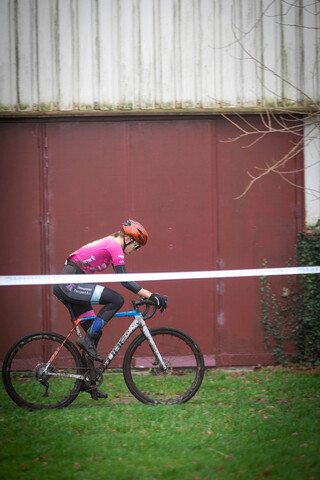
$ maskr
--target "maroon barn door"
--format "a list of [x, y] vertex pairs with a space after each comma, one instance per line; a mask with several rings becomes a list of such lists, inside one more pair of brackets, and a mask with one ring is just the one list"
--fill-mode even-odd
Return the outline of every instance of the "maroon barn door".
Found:
[[[302, 193], [292, 185], [303, 181], [301, 157], [297, 157], [285, 168], [293, 170], [286, 183], [277, 175], [268, 176], [258, 183], [241, 200], [235, 200], [249, 181], [246, 172], [263, 166], [291, 148], [293, 138], [288, 134], [273, 134], [249, 148], [244, 148], [246, 141], [229, 142], [239, 131], [227, 121], [219, 117], [208, 119], [181, 120], [89, 121], [63, 120], [28, 122], [4, 122], [0, 124], [1, 160], [1, 270], [2, 274], [22, 274], [59, 273], [68, 254], [84, 244], [118, 230], [123, 220], [134, 218], [145, 224], [150, 236], [148, 245], [127, 260], [128, 272], [143, 272], [259, 268], [266, 257], [270, 267], [285, 266], [288, 259], [293, 256], [296, 236], [303, 223]], [[260, 289], [259, 278], [245, 279], [160, 281], [142, 283], [146, 288], [169, 295], [168, 308], [163, 317], [159, 314], [150, 321], [150, 326], [169, 325], [185, 330], [196, 339], [206, 356], [207, 365], [246, 365], [271, 362], [270, 356], [265, 353], [260, 322]], [[15, 339], [31, 331], [49, 329], [64, 333], [69, 329], [67, 309], [52, 297], [52, 286], [22, 287], [0, 287], [1, 321], [5, 334], [1, 338], [1, 357]], [[101, 345], [104, 350], [109, 349], [118, 340], [129, 320], [116, 318], [106, 327]], [[108, 285], [125, 295], [125, 309], [131, 309], [131, 294], [118, 284]], [[285, 278], [272, 280], [275, 288], [281, 291]], [[251, 121], [259, 128], [259, 117], [252, 117]]]

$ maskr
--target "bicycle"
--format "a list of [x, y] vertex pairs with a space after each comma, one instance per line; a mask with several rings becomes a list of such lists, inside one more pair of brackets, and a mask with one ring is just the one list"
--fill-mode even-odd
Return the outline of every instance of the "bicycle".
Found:
[[[25, 336], [12, 345], [4, 360], [2, 374], [5, 389], [11, 398], [17, 405], [26, 407], [31, 410], [61, 408], [68, 406], [74, 401], [80, 392], [87, 388], [92, 390], [92, 397], [97, 400], [96, 390], [103, 383], [103, 374], [125, 343], [138, 328], [141, 332], [128, 346], [123, 359], [123, 376], [128, 389], [135, 398], [146, 404], [174, 404], [185, 403], [193, 397], [201, 386], [204, 374], [204, 361], [202, 352], [196, 342], [186, 333], [178, 329], [170, 327], [156, 327], [149, 330], [145, 322], [156, 313], [156, 306], [148, 300], [132, 301], [133, 311], [117, 312], [113, 317], [134, 317], [132, 322], [102, 363], [97, 367], [92, 359], [84, 351], [80, 352], [70, 338], [75, 330], [78, 337], [82, 336], [79, 326], [79, 322], [94, 317], [83, 317], [75, 318], [68, 303], [62, 302], [69, 310], [73, 327], [66, 336], [51, 332], [37, 332]], [[140, 310], [141, 306], [145, 306], [143, 314]]]

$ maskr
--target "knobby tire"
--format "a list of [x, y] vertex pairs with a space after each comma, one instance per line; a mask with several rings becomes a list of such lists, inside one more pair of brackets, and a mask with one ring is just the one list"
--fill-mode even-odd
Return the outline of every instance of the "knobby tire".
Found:
[[166, 327], [158, 327], [149, 330], [167, 366], [167, 370], [163, 371], [157, 362], [144, 334], [140, 334], [129, 346], [124, 357], [123, 368], [124, 379], [130, 392], [140, 401], [147, 404], [177, 404], [186, 402], [194, 396], [200, 387], [203, 379], [205, 367], [202, 353], [196, 342], [186, 333], [174, 328]]
[[[53, 353], [65, 339], [62, 335], [51, 332], [38, 332], [27, 335], [19, 340], [11, 347], [6, 356], [3, 364], [2, 375], [5, 388], [10, 397], [17, 405], [26, 407], [32, 410], [59, 408], [65, 407], [75, 400], [83, 384], [82, 380], [68, 377], [63, 375], [83, 373], [84, 368], [81, 356], [76, 347], [67, 339], [57, 356], [53, 361], [48, 374], [43, 381], [48, 384], [48, 388], [40, 382], [38, 372], [48, 361]], [[62, 376], [51, 376], [50, 372], [62, 374]]]

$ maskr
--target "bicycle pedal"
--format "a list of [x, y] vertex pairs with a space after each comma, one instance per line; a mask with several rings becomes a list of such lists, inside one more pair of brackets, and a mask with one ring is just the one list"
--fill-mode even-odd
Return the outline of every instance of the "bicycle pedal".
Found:
[[97, 389], [96, 388], [96, 392], [95, 393], [97, 398], [94, 399], [96, 400], [100, 399], [104, 399], [108, 398], [108, 394], [101, 391]]

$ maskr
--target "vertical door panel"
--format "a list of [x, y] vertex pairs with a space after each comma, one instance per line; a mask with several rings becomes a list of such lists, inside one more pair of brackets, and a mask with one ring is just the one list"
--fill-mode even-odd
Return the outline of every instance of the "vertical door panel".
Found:
[[[48, 180], [50, 220], [50, 238], [49, 253], [50, 273], [60, 273], [67, 256], [81, 246], [94, 240], [104, 237], [120, 228], [122, 219], [127, 215], [126, 203], [127, 195], [127, 190], [125, 123], [74, 122], [60, 123], [47, 124], [49, 173]], [[50, 291], [51, 320], [53, 329], [64, 332], [69, 328], [69, 314], [64, 306], [53, 298]]]
[[[211, 164], [211, 122], [187, 122], [81, 123], [49, 124], [47, 128], [48, 140], [49, 175], [50, 239], [50, 274], [60, 271], [66, 256], [81, 245], [119, 229], [123, 220], [134, 218], [143, 223], [149, 232], [149, 241], [147, 247], [125, 261], [129, 272], [143, 272], [206, 269], [212, 266], [212, 193], [210, 172]], [[173, 282], [143, 283], [146, 288], [169, 295], [169, 307], [163, 318], [158, 314], [151, 324], [172, 324], [193, 334], [208, 352], [213, 352], [212, 334], [206, 335], [205, 328], [213, 329], [212, 301], [212, 282]], [[129, 321], [118, 319], [112, 321], [106, 329], [101, 345], [110, 348], [118, 339]], [[51, 303], [52, 326], [60, 331], [66, 329], [67, 311], [54, 299]], [[108, 285], [124, 294], [126, 301], [125, 308], [131, 309], [130, 300], [135, 297], [118, 284]]]
[[[39, 164], [40, 126], [36, 123], [15, 123], [0, 123], [0, 210], [2, 230], [1, 238], [0, 261], [1, 265], [0, 270], [2, 275], [24, 275], [41, 274], [40, 207], [40, 173]], [[1, 310], [1, 322], [2, 334], [0, 340], [1, 358], [13, 342], [26, 333], [42, 329], [42, 310], [41, 287], [35, 286], [9, 286], [0, 288]]]
[[[208, 121], [184, 121], [134, 122], [130, 125], [130, 172], [133, 191], [132, 202], [136, 216], [144, 221], [151, 236], [145, 251], [140, 253], [144, 271], [176, 271], [207, 270], [212, 268], [214, 251], [213, 240], [214, 231], [213, 220], [214, 198], [212, 172], [212, 124]], [[188, 332], [199, 342], [206, 353], [213, 354], [214, 305], [212, 300], [214, 295], [214, 281], [191, 281], [179, 280], [148, 283], [147, 288], [169, 295], [168, 308], [163, 318], [159, 318], [151, 323], [169, 324]], [[133, 258], [134, 270], [142, 270], [136, 263], [141, 259]]]
[[[271, 174], [256, 182], [246, 195], [239, 199], [234, 199], [241, 194], [250, 181], [247, 171], [255, 175], [287, 153], [292, 147], [294, 139], [291, 134], [277, 133], [267, 136], [249, 148], [245, 148], [255, 137], [246, 138], [235, 142], [228, 141], [239, 135], [239, 130], [226, 121], [217, 121], [218, 214], [218, 230], [219, 234], [218, 259], [221, 269], [261, 268], [265, 258], [269, 267], [279, 267], [286, 266], [289, 259], [293, 257], [297, 233], [302, 226], [303, 210], [302, 200], [292, 184], [302, 184], [300, 158], [292, 159], [282, 170], [293, 173], [285, 176], [290, 182], [285, 181], [277, 174]], [[270, 357], [266, 355], [263, 343], [263, 334], [260, 322], [260, 278], [219, 280], [220, 295], [219, 302], [218, 322], [220, 362], [224, 364], [251, 364], [271, 361]], [[284, 277], [270, 278], [277, 294], [281, 294], [282, 287], [286, 286], [287, 279]], [[248, 118], [258, 130], [263, 128], [258, 117]]]

